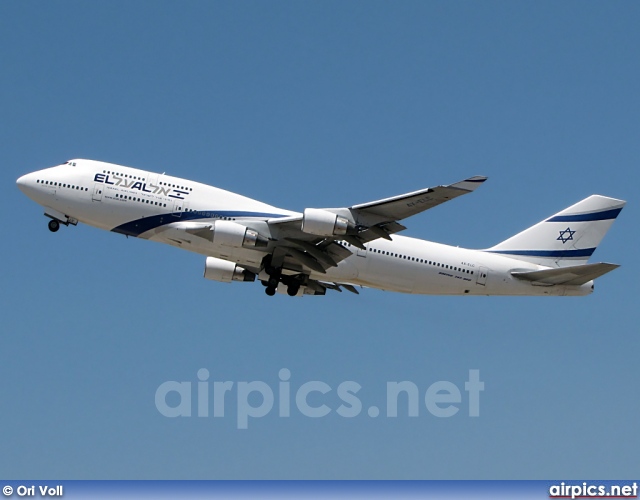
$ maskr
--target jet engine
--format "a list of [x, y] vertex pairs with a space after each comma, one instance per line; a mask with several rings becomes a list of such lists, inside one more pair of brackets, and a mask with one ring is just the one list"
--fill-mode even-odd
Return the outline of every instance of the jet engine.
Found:
[[245, 269], [232, 262], [212, 257], [207, 257], [205, 264], [204, 278], [211, 280], [229, 283], [232, 281], [255, 281], [256, 275], [252, 272]]
[[213, 230], [213, 243], [236, 248], [259, 247], [266, 247], [268, 243], [267, 239], [259, 235], [258, 232], [243, 225], [230, 221], [219, 220], [215, 222]]
[[320, 209], [306, 208], [303, 214], [302, 231], [306, 233], [325, 237], [345, 235], [348, 229], [349, 221], [345, 218], [325, 210]]

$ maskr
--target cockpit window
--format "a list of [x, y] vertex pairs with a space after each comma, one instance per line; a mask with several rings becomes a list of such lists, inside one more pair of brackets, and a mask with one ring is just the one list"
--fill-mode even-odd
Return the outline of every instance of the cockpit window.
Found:
[[76, 166], [76, 162], [68, 161], [63, 164], [68, 165], [75, 167]]

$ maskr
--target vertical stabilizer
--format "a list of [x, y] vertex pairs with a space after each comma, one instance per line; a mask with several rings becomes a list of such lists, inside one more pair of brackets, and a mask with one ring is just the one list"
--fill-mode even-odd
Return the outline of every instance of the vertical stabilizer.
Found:
[[551, 267], [564, 267], [585, 264], [589, 259], [617, 216], [625, 205], [625, 201], [598, 195], [593, 195], [485, 251], [510, 256], [517, 259]]

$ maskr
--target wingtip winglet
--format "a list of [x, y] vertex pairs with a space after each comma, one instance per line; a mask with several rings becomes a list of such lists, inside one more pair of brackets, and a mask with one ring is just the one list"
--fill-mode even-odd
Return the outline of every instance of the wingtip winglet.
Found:
[[476, 189], [489, 178], [485, 176], [474, 176], [456, 183], [449, 186], [451, 187], [461, 189], [469, 191], [472, 191]]

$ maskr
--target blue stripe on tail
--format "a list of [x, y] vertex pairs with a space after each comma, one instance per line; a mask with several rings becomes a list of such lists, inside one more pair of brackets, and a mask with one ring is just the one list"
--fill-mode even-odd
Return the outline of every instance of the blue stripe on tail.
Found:
[[604, 211], [590, 213], [571, 215], [559, 215], [546, 220], [546, 222], [580, 222], [597, 221], [614, 219], [618, 216], [622, 209], [623, 208], [617, 208]]
[[501, 254], [542, 257], [552, 257], [550, 258], [558, 257], [562, 258], [579, 257], [590, 257], [597, 248], [592, 248], [569, 250], [492, 250], [488, 250], [488, 252]]

